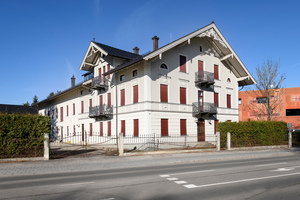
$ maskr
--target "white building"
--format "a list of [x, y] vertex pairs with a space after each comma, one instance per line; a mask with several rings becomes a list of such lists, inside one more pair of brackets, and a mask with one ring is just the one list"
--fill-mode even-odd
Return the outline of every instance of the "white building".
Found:
[[84, 141], [84, 132], [89, 135], [96, 134], [103, 136], [114, 136], [121, 131], [126, 136], [138, 136], [142, 134], [156, 134], [163, 136], [198, 135], [194, 140], [203, 141], [214, 141], [216, 123], [228, 120], [239, 121], [238, 102], [238, 87], [255, 83], [254, 79], [225, 39], [214, 23], [204, 27], [162, 47], [158, 46], [158, 37], [153, 37], [153, 51], [145, 55], [139, 55], [138, 48], [134, 48], [134, 53], [125, 51], [92, 41], [80, 66], [80, 70], [86, 71], [84, 82], [79, 84], [75, 85], [75, 79], [72, 80], [72, 87], [50, 98], [39, 102], [40, 114], [52, 116], [52, 136], [62, 139], [74, 133], [79, 133], [79, 141]]

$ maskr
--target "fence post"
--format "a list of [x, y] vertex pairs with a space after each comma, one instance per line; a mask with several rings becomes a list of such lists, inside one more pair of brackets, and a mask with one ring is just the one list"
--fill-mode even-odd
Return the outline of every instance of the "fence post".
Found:
[[44, 158], [45, 160], [49, 160], [50, 158], [50, 146], [49, 139], [49, 135], [48, 133], [44, 133]]
[[289, 138], [288, 147], [291, 148], [292, 148], [292, 130], [289, 130], [289, 134], [288, 132], [289, 136]]
[[217, 141], [216, 148], [217, 151], [220, 151], [220, 132], [216, 132]]
[[227, 150], [231, 150], [231, 133], [229, 132], [227, 132]]
[[124, 142], [123, 133], [121, 132], [120, 131], [118, 140], [119, 152], [119, 156], [124, 156]]

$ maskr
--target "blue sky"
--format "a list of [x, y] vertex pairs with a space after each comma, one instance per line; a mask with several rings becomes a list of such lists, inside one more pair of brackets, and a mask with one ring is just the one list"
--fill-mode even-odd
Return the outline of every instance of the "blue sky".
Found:
[[0, 104], [21, 104], [27, 102], [31, 103], [34, 95], [40, 100], [44, 99], [52, 92], [66, 89], [70, 87], [70, 78], [74, 74], [77, 82], [84, 80], [79, 67], [94, 33], [97, 42], [103, 43], [111, 46], [130, 51], [137, 45], [140, 49], [140, 54], [152, 50], [152, 38], [155, 34], [160, 38], [159, 47], [169, 43], [171, 38], [175, 40], [209, 24], [214, 21], [218, 28], [253, 76], [256, 77], [255, 68], [267, 59], [280, 60], [280, 72], [286, 74], [285, 87], [299, 87], [300, 61], [299, 49], [300, 43], [300, 1], [293, 0], [279, 1], [273, 0], [229, 1], [213, 1], [187, 0], [183, 1], [169, 0], [129, 0], [125, 1], [117, 0], [26, 0], [0, 0]]

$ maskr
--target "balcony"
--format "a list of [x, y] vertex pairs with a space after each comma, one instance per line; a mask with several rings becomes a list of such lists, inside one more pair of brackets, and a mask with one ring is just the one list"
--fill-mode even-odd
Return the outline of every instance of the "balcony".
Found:
[[217, 114], [217, 104], [213, 103], [209, 103], [205, 102], [201, 103], [202, 102], [195, 102], [192, 104], [193, 110], [193, 116], [199, 118], [206, 118], [211, 116]]
[[113, 115], [113, 106], [109, 105], [105, 105], [105, 104], [103, 105], [92, 107], [89, 108], [89, 117], [92, 118], [96, 118], [102, 120], [108, 119], [112, 119]]
[[213, 87], [214, 81], [214, 73], [209, 72], [205, 71], [199, 71], [195, 73], [195, 85], [200, 88], [203, 87]]
[[101, 76], [96, 76], [98, 77], [94, 77], [92, 80], [92, 89], [97, 90], [101, 91], [99, 92], [103, 92], [107, 91], [108, 87], [108, 79], [105, 78]]

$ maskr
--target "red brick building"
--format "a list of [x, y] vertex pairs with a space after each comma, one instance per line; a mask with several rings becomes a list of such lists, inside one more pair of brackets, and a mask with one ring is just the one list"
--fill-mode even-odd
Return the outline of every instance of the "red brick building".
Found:
[[[279, 89], [275, 91], [271, 98], [271, 101], [281, 98], [280, 103], [280, 108], [273, 114], [274, 120], [283, 121], [288, 123], [292, 123], [294, 129], [300, 129], [300, 87], [296, 87], [294, 88], [289, 88]], [[239, 94], [239, 121], [247, 121], [248, 119], [255, 120], [259, 120], [263, 118], [267, 119], [266, 116], [262, 116], [258, 117], [256, 110], [260, 109], [266, 103], [267, 99], [264, 95], [261, 95], [258, 91], [254, 92], [242, 91]]]

